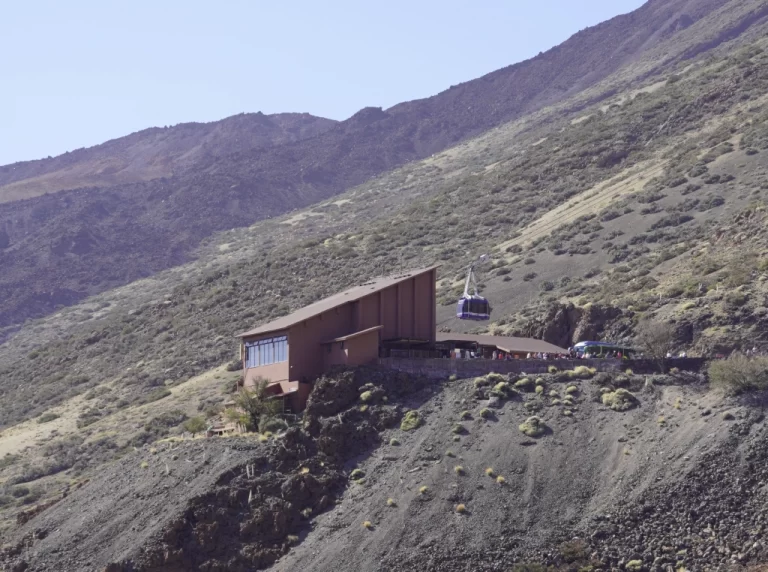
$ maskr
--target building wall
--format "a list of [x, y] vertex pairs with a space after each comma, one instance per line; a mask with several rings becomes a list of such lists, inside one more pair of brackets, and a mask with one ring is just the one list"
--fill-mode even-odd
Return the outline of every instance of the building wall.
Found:
[[354, 366], [375, 363], [378, 358], [379, 352], [379, 338], [378, 331], [374, 331], [361, 336], [348, 340], [347, 357], [348, 361], [348, 365]]
[[311, 379], [321, 374], [324, 370], [325, 358], [322, 351], [327, 351], [322, 342], [355, 332], [353, 325], [354, 320], [353, 311], [353, 304], [349, 303], [330, 310], [322, 314], [290, 327], [289, 343], [293, 351], [289, 353], [289, 359], [290, 365], [289, 376], [291, 380]]
[[[435, 292], [436, 270], [423, 274], [328, 311], [290, 327], [288, 331], [288, 361], [245, 370], [245, 386], [252, 386], [258, 376], [274, 382], [282, 382], [286, 389], [303, 379], [310, 381], [320, 375], [333, 364], [359, 365], [374, 362], [378, 357], [379, 342], [385, 339], [414, 338], [435, 341]], [[336, 344], [332, 345], [330, 354], [323, 342], [380, 325], [384, 328], [347, 341], [343, 350]], [[303, 407], [311, 386], [301, 383], [296, 397]], [[278, 335], [271, 333], [244, 340], [249, 341]]]
[[[287, 361], [251, 368], [245, 368], [246, 363], [245, 352], [242, 352], [242, 357], [244, 372], [244, 387], [253, 387], [258, 378], [264, 378], [271, 382], [289, 381], [289, 368], [291, 348], [291, 341], [289, 335], [288, 340]], [[273, 332], [253, 337], [242, 340], [244, 345], [245, 342], [251, 342], [263, 339], [286, 335], [288, 332]]]
[[378, 358], [378, 352], [379, 342], [378, 331], [373, 331], [363, 335], [341, 342], [336, 342], [332, 344], [325, 344], [323, 349], [324, 361], [324, 369], [327, 370], [334, 366], [343, 365], [352, 366], [369, 364], [375, 362]]
[[415, 301], [414, 310], [415, 326], [414, 337], [420, 339], [425, 339], [434, 342], [436, 337], [436, 286], [435, 282], [436, 274], [436, 270], [433, 270], [426, 274], [416, 277], [415, 282]]

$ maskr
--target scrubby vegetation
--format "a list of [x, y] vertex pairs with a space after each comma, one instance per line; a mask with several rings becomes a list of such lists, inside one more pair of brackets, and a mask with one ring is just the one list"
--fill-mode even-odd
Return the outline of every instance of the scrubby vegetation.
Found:
[[764, 389], [768, 387], [768, 357], [748, 357], [742, 354], [733, 354], [728, 359], [712, 361], [708, 368], [708, 375], [711, 385], [730, 394], [737, 394], [753, 390]]
[[629, 391], [623, 388], [619, 388], [614, 391], [609, 390], [602, 393], [601, 400], [604, 405], [615, 411], [626, 411], [637, 406], [638, 402], [636, 397]]
[[530, 437], [539, 437], [545, 434], [548, 428], [544, 422], [537, 416], [530, 416], [526, 421], [519, 425], [519, 430], [527, 436]]
[[400, 425], [401, 430], [405, 431], [409, 431], [413, 430], [417, 428], [421, 425], [422, 421], [418, 411], [412, 410], [405, 413]]

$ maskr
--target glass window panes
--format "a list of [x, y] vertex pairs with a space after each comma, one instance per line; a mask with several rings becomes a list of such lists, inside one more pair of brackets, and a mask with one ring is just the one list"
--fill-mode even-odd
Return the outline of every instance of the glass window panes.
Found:
[[280, 336], [246, 343], [246, 367], [249, 368], [283, 362], [287, 361], [287, 336]]

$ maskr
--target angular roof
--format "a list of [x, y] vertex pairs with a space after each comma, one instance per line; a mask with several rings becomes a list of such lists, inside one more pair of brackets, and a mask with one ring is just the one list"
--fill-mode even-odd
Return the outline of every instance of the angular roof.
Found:
[[567, 350], [550, 343], [544, 341], [531, 338], [522, 338], [506, 336], [475, 335], [471, 334], [448, 333], [438, 332], [436, 336], [437, 342], [446, 342], [450, 341], [465, 342], [471, 342], [486, 346], [494, 346], [506, 352], [512, 353], [516, 352], [523, 353], [546, 353], [567, 354]]
[[366, 283], [349, 289], [304, 307], [290, 314], [238, 335], [237, 337], [246, 337], [285, 329], [332, 309], [357, 300], [412, 278], [429, 272], [439, 267], [439, 265], [435, 265], [426, 268], [406, 271], [391, 276], [376, 278]]

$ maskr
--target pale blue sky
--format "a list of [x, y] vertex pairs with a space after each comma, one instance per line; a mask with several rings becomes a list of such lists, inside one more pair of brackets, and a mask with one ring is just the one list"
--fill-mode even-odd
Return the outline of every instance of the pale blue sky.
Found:
[[433, 95], [451, 86], [530, 57], [561, 42], [579, 30], [641, 6], [643, 0], [392, 0], [384, 3], [344, 0], [274, 0], [270, 1], [222, 0], [134, 0], [123, 2], [99, 0], [0, 0], [0, 165], [52, 155], [95, 144], [148, 127], [192, 121], [211, 121], [242, 112], [306, 112], [341, 120], [365, 106], [389, 107], [399, 102]]

